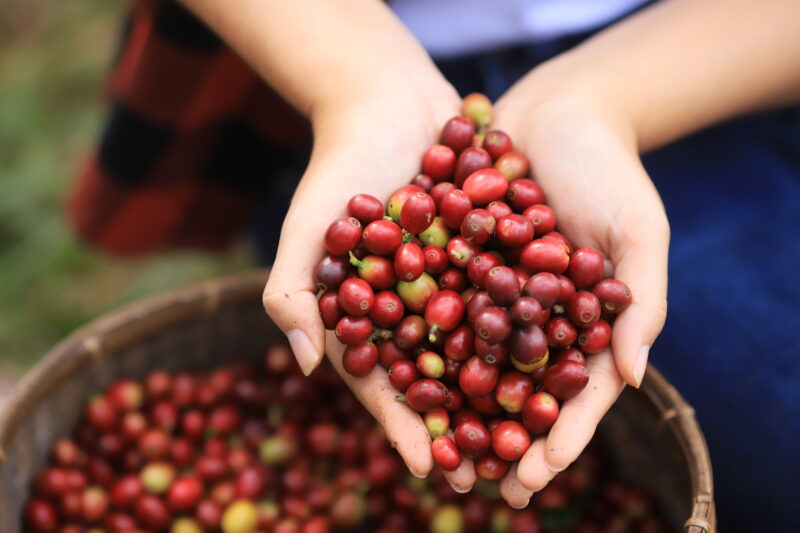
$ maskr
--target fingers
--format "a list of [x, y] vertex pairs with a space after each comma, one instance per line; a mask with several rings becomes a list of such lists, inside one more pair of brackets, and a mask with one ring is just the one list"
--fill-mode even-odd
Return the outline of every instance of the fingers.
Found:
[[500, 482], [499, 488], [501, 496], [512, 508], [521, 509], [527, 506], [533, 493], [533, 491], [525, 487], [520, 481], [517, 476], [517, 464], [515, 461], [511, 466], [508, 472]]
[[524, 487], [534, 492], [541, 490], [555, 477], [556, 473], [548, 468], [545, 461], [546, 437], [540, 437], [534, 441], [523, 457], [520, 459], [517, 470], [517, 477]]
[[[588, 384], [578, 395], [564, 403], [558, 417], [547, 438], [544, 451], [544, 466], [554, 472], [561, 472], [575, 460], [592, 438], [599, 422], [618, 397], [625, 384], [616, 367], [610, 351], [605, 351], [588, 357], [587, 368], [589, 375]], [[531, 464], [527, 462], [523, 465], [526, 470], [524, 479], [530, 483], [529, 487], [537, 488], [540, 477], [539, 464]], [[535, 461], [533, 454], [530, 461]], [[529, 478], [527, 469], [531, 470]]]
[[633, 242], [626, 243], [624, 254], [616, 261], [615, 277], [628, 285], [632, 292], [633, 300], [629, 308], [619, 315], [614, 324], [612, 340], [612, 349], [619, 372], [628, 384], [638, 388], [644, 375], [650, 348], [663, 327], [666, 315], [667, 275], [667, 260], [669, 241], [669, 230], [665, 220], [662, 222], [643, 223], [636, 231]]
[[[471, 490], [476, 480], [476, 474], [473, 460], [467, 457], [462, 455], [462, 461], [458, 468], [452, 471], [443, 471], [444, 477], [455, 491], [459, 493], [465, 493]], [[451, 429], [447, 434], [452, 440], [455, 437]]]
[[343, 368], [341, 361], [344, 346], [338, 341], [333, 333], [329, 331], [327, 339], [327, 355], [338, 373], [359, 400], [383, 428], [393, 448], [397, 449], [412, 474], [418, 477], [426, 477], [433, 467], [433, 460], [431, 452], [431, 440], [427, 429], [421, 417], [405, 404], [396, 400], [397, 392], [388, 381], [388, 376], [385, 370], [378, 366], [365, 377], [357, 378], [347, 373]]

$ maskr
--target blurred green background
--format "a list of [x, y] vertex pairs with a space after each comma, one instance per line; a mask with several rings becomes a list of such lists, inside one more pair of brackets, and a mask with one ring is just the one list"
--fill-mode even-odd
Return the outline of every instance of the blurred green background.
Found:
[[121, 260], [103, 255], [79, 243], [66, 226], [63, 205], [76, 168], [96, 139], [103, 121], [102, 86], [128, 3], [91, 0], [64, 2], [53, 0], [1, 0], [0, 5], [0, 372], [7, 380], [34, 364], [53, 344], [80, 325], [106, 311], [129, 301], [206, 278], [241, 270], [253, 263], [251, 252], [244, 243], [221, 255], [179, 253], [139, 260]]

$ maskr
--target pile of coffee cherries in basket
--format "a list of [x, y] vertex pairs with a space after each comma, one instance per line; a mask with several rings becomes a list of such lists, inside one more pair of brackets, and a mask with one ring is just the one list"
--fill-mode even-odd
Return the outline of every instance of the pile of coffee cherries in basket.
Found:
[[533, 533], [549, 531], [660, 533], [666, 530], [651, 496], [645, 491], [612, 478], [597, 445], [551, 482], [525, 510], [512, 510], [499, 497], [496, 484], [480, 480], [470, 494], [455, 494], [438, 470], [423, 480], [409, 475], [376, 423], [345, 387], [330, 365], [324, 365], [308, 379], [302, 376], [287, 346], [280, 344], [266, 349], [266, 364], [233, 363], [205, 373], [152, 372], [141, 381], [121, 380], [111, 383], [103, 394], [92, 397], [74, 434], [53, 444], [49, 464], [35, 476], [23, 518], [27, 533], [403, 533], [426, 531], [434, 533]]
[[627, 308], [633, 298], [627, 285], [615, 279], [604, 279], [604, 258], [596, 249], [575, 249], [568, 239], [556, 231], [556, 217], [539, 185], [529, 177], [530, 165], [525, 155], [514, 150], [509, 136], [501, 131], [485, 131], [491, 115], [491, 104], [483, 95], [473, 94], [464, 99], [463, 114], [446, 122], [438, 143], [424, 153], [420, 175], [393, 193], [386, 204], [371, 195], [357, 194], [347, 203], [347, 216], [334, 221], [323, 236], [326, 255], [315, 268], [315, 280], [321, 291], [319, 307], [323, 322], [345, 346], [342, 364], [354, 376], [366, 376], [379, 362], [388, 372], [390, 381], [411, 408], [423, 414], [433, 440], [432, 450], [436, 463], [447, 471], [459, 467], [463, 455], [474, 459], [479, 477], [498, 480], [525, 453], [534, 437], [546, 434], [559, 416], [559, 403], [576, 396], [587, 384], [586, 358], [609, 347], [614, 316]]

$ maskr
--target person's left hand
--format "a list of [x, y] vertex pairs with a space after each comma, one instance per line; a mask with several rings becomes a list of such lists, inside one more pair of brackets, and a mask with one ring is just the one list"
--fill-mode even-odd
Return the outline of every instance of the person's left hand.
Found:
[[534, 492], [542, 489], [557, 473], [571, 464], [590, 441], [601, 418], [616, 400], [626, 383], [638, 387], [643, 377], [650, 347], [663, 326], [666, 310], [667, 260], [669, 228], [661, 200], [640, 162], [633, 137], [623, 121], [606, 111], [601, 105], [560, 96], [532, 106], [524, 80], [497, 103], [491, 129], [500, 129], [509, 134], [517, 149], [530, 158], [533, 177], [544, 189], [548, 203], [556, 213], [557, 229], [570, 239], [576, 248], [589, 247], [600, 251], [606, 258], [606, 273], [626, 283], [632, 291], [633, 301], [630, 307], [618, 316], [613, 328], [612, 349], [587, 357], [588, 385], [580, 394], [564, 403], [557, 421], [547, 436], [536, 439], [525, 455], [513, 466], [500, 485], [501, 493], [512, 507], [525, 507]]

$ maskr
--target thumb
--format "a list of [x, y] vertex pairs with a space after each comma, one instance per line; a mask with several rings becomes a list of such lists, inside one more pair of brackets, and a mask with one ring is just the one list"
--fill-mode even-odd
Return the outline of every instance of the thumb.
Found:
[[639, 225], [633, 238], [629, 239], [624, 252], [616, 263], [615, 270], [615, 277], [628, 285], [632, 293], [632, 304], [618, 316], [614, 324], [612, 340], [612, 349], [618, 371], [629, 384], [638, 388], [641, 384], [647, 364], [650, 348], [663, 327], [666, 316], [667, 302], [667, 263], [669, 240], [669, 228], [665, 217], [662, 221]]
[[291, 223], [291, 216], [287, 216], [283, 229], [277, 256], [263, 294], [263, 304], [267, 313], [279, 328], [285, 333], [301, 369], [305, 375], [309, 375], [322, 361], [325, 349], [325, 330], [319, 313], [313, 277], [313, 270], [322, 253], [322, 245], [314, 246], [322, 233], [317, 232], [315, 237], [297, 234], [306, 232], [304, 226]]

